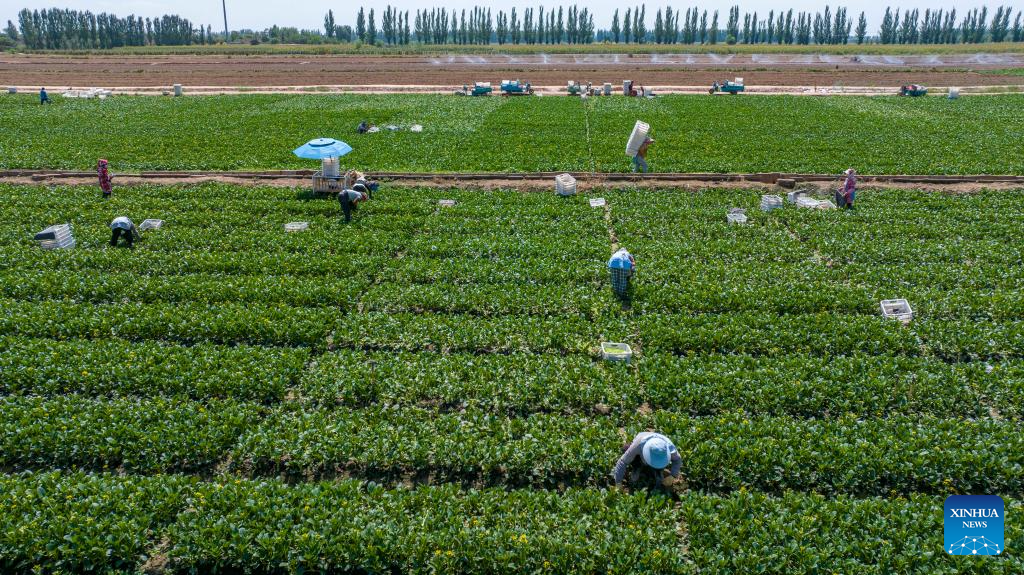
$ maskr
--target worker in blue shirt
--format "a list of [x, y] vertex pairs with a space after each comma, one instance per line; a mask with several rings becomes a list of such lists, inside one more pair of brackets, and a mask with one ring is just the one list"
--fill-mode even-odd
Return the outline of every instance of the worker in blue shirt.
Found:
[[626, 249], [622, 248], [615, 252], [611, 257], [607, 264], [610, 272], [610, 278], [613, 291], [621, 300], [628, 300], [628, 295], [629, 283], [635, 271], [635, 261], [633, 257]]
[[40, 101], [40, 105], [52, 103], [47, 94], [45, 87], [42, 87], [39, 93]]

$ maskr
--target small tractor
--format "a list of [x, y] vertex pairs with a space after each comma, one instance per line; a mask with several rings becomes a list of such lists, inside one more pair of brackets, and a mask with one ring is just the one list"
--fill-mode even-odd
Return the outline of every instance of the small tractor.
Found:
[[732, 95], [736, 95], [745, 90], [743, 78], [736, 77], [734, 81], [724, 81], [720, 83], [716, 81], [709, 90], [709, 94], [722, 93], [727, 93]]
[[528, 82], [522, 82], [518, 80], [503, 80], [501, 83], [500, 89], [503, 96], [533, 95], [534, 91], [530, 83]]
[[467, 85], [463, 85], [462, 90], [457, 90], [454, 95], [463, 96], [489, 96], [492, 92], [492, 87], [490, 82], [475, 82], [471, 90]]
[[919, 85], [913, 84], [901, 86], [898, 96], [903, 96], [918, 97], [927, 95], [927, 88]]

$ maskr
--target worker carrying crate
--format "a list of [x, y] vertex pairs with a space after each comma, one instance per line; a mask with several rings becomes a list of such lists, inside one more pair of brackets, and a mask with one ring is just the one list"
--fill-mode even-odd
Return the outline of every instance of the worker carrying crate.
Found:
[[613, 254], [607, 264], [609, 269], [612, 289], [616, 296], [624, 301], [628, 301], [630, 281], [634, 275], [636, 266], [634, 258], [625, 248], [621, 248]]

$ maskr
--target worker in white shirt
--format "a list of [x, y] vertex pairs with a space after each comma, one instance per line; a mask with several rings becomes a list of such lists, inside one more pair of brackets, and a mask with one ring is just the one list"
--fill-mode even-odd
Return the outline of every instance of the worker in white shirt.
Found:
[[642, 463], [641, 467], [645, 467], [654, 471], [657, 485], [661, 486], [664, 472], [671, 465], [669, 473], [674, 479], [679, 476], [681, 465], [681, 458], [676, 448], [670, 439], [661, 434], [653, 432], [642, 432], [637, 434], [629, 445], [625, 447], [622, 455], [614, 466], [612, 474], [615, 484], [619, 485], [623, 482], [627, 470], [639, 457]]
[[112, 233], [110, 244], [113, 248], [118, 245], [119, 238], [123, 237], [128, 248], [133, 248], [134, 241], [140, 237], [135, 225], [130, 219], [124, 216], [119, 216], [112, 221], [110, 225]]

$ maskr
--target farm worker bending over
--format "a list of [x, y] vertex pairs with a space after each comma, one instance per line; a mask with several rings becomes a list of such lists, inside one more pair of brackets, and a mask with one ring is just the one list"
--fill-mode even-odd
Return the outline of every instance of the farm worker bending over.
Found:
[[624, 300], [628, 297], [628, 293], [629, 283], [635, 271], [635, 261], [633, 257], [626, 249], [622, 248], [613, 254], [608, 262], [608, 266], [610, 273], [610, 279], [613, 291], [618, 297]]
[[672, 441], [665, 436], [654, 432], [642, 432], [637, 434], [629, 445], [624, 448], [624, 452], [617, 462], [612, 473], [615, 484], [619, 485], [623, 482], [627, 470], [639, 455], [643, 464], [655, 471], [656, 480], [658, 485], [662, 484], [662, 471], [671, 465], [670, 473], [673, 478], [680, 476], [681, 458]]
[[637, 153], [633, 158], [633, 172], [635, 172], [639, 169], [643, 173], [647, 173], [648, 167], [646, 160], [649, 145], [655, 142], [654, 140], [648, 137], [644, 141], [639, 147]]
[[379, 184], [376, 182], [368, 181], [364, 176], [359, 176], [352, 188], [353, 190], [364, 194], [369, 198], [373, 198], [373, 193], [377, 191]]
[[357, 127], [357, 133], [362, 134], [368, 133], [370, 129], [374, 127], [374, 125], [369, 123], [363, 120]]
[[45, 87], [40, 88], [39, 96], [41, 105], [46, 104], [50, 104], [51, 102], [45, 89]]
[[346, 223], [351, 221], [351, 215], [352, 211], [356, 210], [358, 203], [364, 201], [368, 200], [368, 195], [369, 194], [350, 189], [348, 190], [344, 190], [338, 194], [338, 199], [344, 214]]
[[97, 171], [99, 180], [99, 185], [102, 191], [103, 198], [109, 198], [112, 191], [111, 184], [113, 176], [109, 173], [108, 166], [108, 161], [105, 159], [98, 159]]
[[119, 238], [123, 236], [126, 244], [129, 248], [133, 248], [134, 241], [139, 238], [139, 234], [133, 222], [128, 218], [124, 216], [119, 216], [111, 222], [110, 227], [112, 230], [112, 236], [109, 244], [113, 247], [117, 246]]

